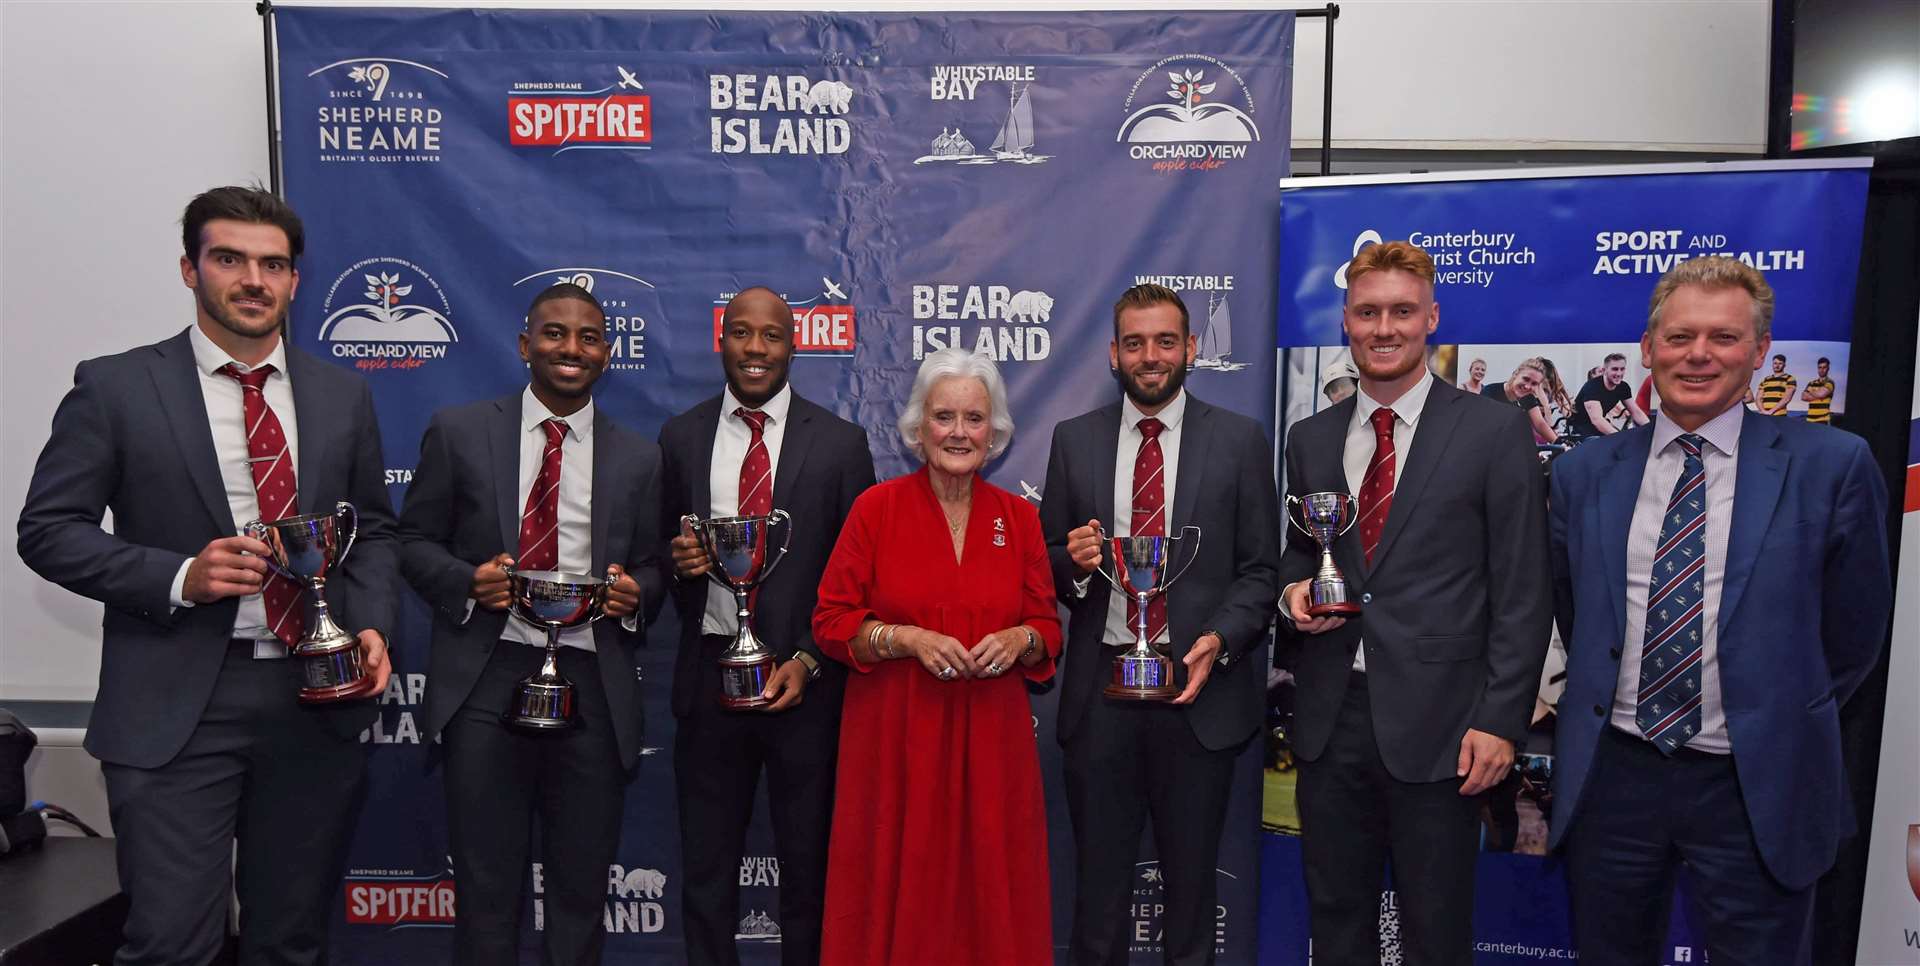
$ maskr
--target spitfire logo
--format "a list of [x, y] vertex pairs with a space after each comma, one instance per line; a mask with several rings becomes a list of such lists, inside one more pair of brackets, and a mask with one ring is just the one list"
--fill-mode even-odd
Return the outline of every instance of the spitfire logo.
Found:
[[[665, 910], [660, 900], [667, 895], [667, 876], [656, 869], [637, 867], [630, 869], [614, 863], [608, 867], [607, 899], [603, 911], [603, 928], [610, 933], [661, 933], [665, 927]], [[536, 861], [531, 867], [535, 930], [544, 930], [544, 866]]]
[[653, 130], [651, 99], [643, 84], [624, 66], [614, 67], [618, 80], [591, 90], [582, 82], [515, 82], [508, 101], [509, 142], [516, 147], [554, 147], [554, 155], [581, 149], [650, 150]]
[[[378, 700], [379, 715], [360, 736], [361, 742], [378, 745], [395, 744], [420, 744], [421, 733], [413, 712], [423, 700], [426, 676], [421, 673], [396, 674], [390, 677], [387, 687]], [[410, 481], [412, 471], [405, 471]]]
[[[1040, 164], [1052, 157], [1035, 152], [1036, 142], [1032, 96], [1035, 68], [1030, 65], [945, 65], [932, 68], [930, 98], [937, 103], [925, 116], [943, 120], [939, 135], [932, 137], [928, 154], [915, 159], [915, 165], [936, 164], [983, 165], [1003, 163]], [[959, 102], [973, 102], [978, 99], [987, 102], [987, 110], [965, 110]]]
[[1190, 333], [1197, 341], [1194, 369], [1230, 372], [1246, 369], [1249, 363], [1231, 359], [1234, 349], [1231, 298], [1235, 281], [1233, 275], [1135, 275], [1135, 284], [1155, 283], [1178, 292], [1204, 293], [1206, 300], [1205, 310], [1201, 311], [1196, 297], [1182, 296], [1189, 303]]
[[524, 301], [531, 302], [533, 294], [553, 284], [565, 282], [578, 285], [594, 295], [606, 316], [606, 334], [610, 351], [607, 371], [640, 371], [646, 368], [646, 330], [650, 315], [657, 315], [658, 303], [653, 284], [640, 277], [606, 268], [566, 267], [545, 269], [526, 276], [513, 283], [516, 288], [526, 287], [531, 289]]
[[446, 358], [449, 345], [459, 341], [451, 321], [451, 306], [437, 282], [421, 267], [399, 257], [375, 257], [356, 262], [334, 279], [321, 308], [326, 314], [317, 338], [329, 344], [333, 357], [352, 360], [360, 370], [411, 369]]
[[[1164, 944], [1165, 884], [1157, 859], [1135, 863], [1136, 874], [1129, 911], [1128, 939], [1133, 953], [1160, 953]], [[1228, 911], [1224, 904], [1216, 904], [1215, 955], [1225, 955], [1228, 929]], [[1231, 874], [1216, 868], [1216, 879], [1230, 881], [1236, 878]]]
[[969, 348], [998, 362], [1044, 360], [1050, 353], [1052, 335], [1046, 327], [1056, 300], [1041, 290], [1017, 290], [1001, 285], [916, 284], [912, 286], [912, 354], [916, 362], [932, 352], [947, 348]]
[[391, 928], [424, 926], [450, 928], [455, 920], [456, 895], [454, 872], [449, 859], [444, 871], [422, 874], [412, 870], [350, 869], [344, 879], [344, 913], [347, 924], [387, 926]]
[[363, 57], [337, 61], [309, 72], [308, 78], [324, 76], [328, 104], [317, 108], [319, 160], [329, 162], [411, 163], [441, 161], [443, 111], [427, 104], [424, 86], [449, 78], [447, 74], [426, 64], [394, 58]]
[[[714, 74], [709, 76], [709, 98], [712, 154], [845, 154], [851, 144], [851, 127], [845, 115], [850, 112], [854, 92], [851, 86], [839, 80], [815, 80], [802, 75], [780, 74]], [[785, 114], [779, 117], [761, 117], [756, 115]]]
[[1230, 161], [1246, 158], [1249, 145], [1260, 140], [1260, 132], [1253, 118], [1254, 105], [1242, 77], [1221, 61], [1207, 55], [1191, 54], [1165, 58], [1141, 74], [1127, 96], [1124, 109], [1128, 112], [1115, 139], [1129, 145], [1129, 155], [1136, 160], [1152, 162], [1153, 169], [1164, 173], [1219, 170]]
[[[794, 311], [792, 335], [795, 353], [804, 356], [849, 356], [855, 351], [857, 336], [855, 309], [846, 290], [830, 278], [823, 276], [819, 279], [823, 287], [819, 294], [803, 300], [795, 300], [789, 295], [782, 295]], [[724, 332], [724, 311], [726, 303], [737, 293], [724, 293], [713, 301], [714, 351], [718, 352]]]

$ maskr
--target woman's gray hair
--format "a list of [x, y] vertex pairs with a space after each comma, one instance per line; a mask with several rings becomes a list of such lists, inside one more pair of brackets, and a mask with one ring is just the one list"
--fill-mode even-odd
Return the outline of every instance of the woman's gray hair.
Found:
[[1004, 451], [1014, 432], [1014, 423], [1008, 408], [1006, 387], [996, 365], [990, 357], [959, 348], [945, 348], [927, 355], [916, 375], [908, 401], [897, 423], [903, 441], [922, 462], [926, 458], [918, 430], [924, 418], [926, 398], [935, 384], [947, 378], [973, 378], [983, 383], [989, 397], [989, 419], [992, 435], [987, 454], [988, 459], [996, 458]]

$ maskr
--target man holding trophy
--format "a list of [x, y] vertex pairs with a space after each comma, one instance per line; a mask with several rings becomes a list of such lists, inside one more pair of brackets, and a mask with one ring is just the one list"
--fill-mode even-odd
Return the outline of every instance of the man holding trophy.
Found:
[[1069, 956], [1073, 963], [1125, 962], [1136, 844], [1150, 816], [1165, 887], [1164, 944], [1169, 962], [1211, 962], [1215, 948], [1215, 869], [1235, 757], [1261, 724], [1264, 669], [1247, 655], [1265, 641], [1276, 593], [1280, 525], [1268, 437], [1253, 419], [1205, 404], [1181, 388], [1197, 349], [1178, 293], [1145, 283], [1127, 290], [1115, 305], [1110, 364], [1124, 392], [1123, 400], [1063, 422], [1055, 429], [1040, 514], [1058, 598], [1068, 607], [1070, 624], [1058, 721], [1075, 842], [1077, 891]]
[[512, 395], [441, 410], [432, 417], [400, 522], [406, 579], [435, 612], [426, 704], [430, 731], [443, 739], [450, 848], [457, 886], [454, 961], [464, 964], [516, 964], [518, 927], [533, 817], [538, 814], [542, 841], [545, 962], [566, 966], [599, 963], [607, 870], [618, 842], [626, 785], [642, 746], [635, 649], [664, 596], [658, 536], [660, 458], [655, 445], [596, 411], [591, 393], [610, 356], [602, 308], [586, 288], [561, 282], [536, 295], [518, 343], [531, 383]]
[[671, 699], [677, 720], [675, 767], [684, 872], [682, 889], [688, 961], [697, 964], [738, 962], [734, 941], [739, 921], [739, 865], [761, 770], [765, 768], [780, 867], [781, 960], [788, 965], [818, 963], [844, 666], [821, 658], [810, 627], [820, 578], [854, 499], [875, 482], [865, 432], [795, 393], [786, 381], [793, 352], [793, 309], [770, 288], [751, 287], [737, 294], [722, 311], [719, 348], [725, 383], [722, 393], [667, 421], [659, 438], [665, 461], [663, 528], [673, 528], [674, 599], [682, 624]]
[[1296, 529], [1282, 561], [1282, 614], [1305, 634], [1294, 673], [1298, 683], [1293, 750], [1300, 767], [1297, 790], [1315, 959], [1336, 964], [1377, 963], [1382, 876], [1389, 856], [1401, 913], [1401, 941], [1413, 963], [1470, 963], [1479, 794], [1504, 778], [1527, 731], [1550, 633], [1551, 601], [1546, 549], [1544, 482], [1536, 466], [1531, 430], [1524, 412], [1438, 382], [1426, 367], [1426, 341], [1439, 321], [1430, 256], [1399, 240], [1362, 248], [1349, 263], [1343, 323], [1360, 376], [1358, 394], [1290, 427], [1286, 452], [1288, 502]]
[[45, 578], [104, 604], [100, 681], [85, 745], [101, 762], [117, 844], [118, 878], [131, 903], [116, 964], [202, 963], [214, 960], [226, 939], [230, 889], [238, 885], [241, 962], [319, 963], [326, 957], [326, 924], [367, 756], [357, 734], [370, 723], [390, 672], [384, 636], [395, 607], [393, 528], [370, 393], [361, 378], [284, 344], [282, 327], [297, 285], [304, 235], [300, 219], [282, 200], [258, 188], [222, 187], [198, 195], [184, 211], [181, 278], [195, 294], [195, 324], [165, 341], [80, 363], [37, 464], [18, 525], [20, 558]]

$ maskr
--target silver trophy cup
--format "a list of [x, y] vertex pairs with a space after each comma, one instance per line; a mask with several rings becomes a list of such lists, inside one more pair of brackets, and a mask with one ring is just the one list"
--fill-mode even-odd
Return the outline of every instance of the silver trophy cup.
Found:
[[349, 503], [340, 501], [330, 513], [305, 514], [268, 522], [252, 521], [243, 526], [243, 533], [268, 545], [267, 564], [282, 577], [305, 584], [306, 615], [304, 636], [289, 649], [303, 683], [297, 695], [302, 702], [321, 703], [359, 698], [372, 682], [363, 667], [363, 652], [356, 637], [339, 627], [332, 619], [324, 593], [327, 574], [347, 556], [357, 533], [357, 510]]
[[1333, 560], [1331, 547], [1358, 521], [1357, 501], [1345, 492], [1317, 492], [1298, 497], [1287, 496], [1288, 517], [1293, 526], [1317, 542], [1321, 549], [1320, 566], [1309, 584], [1309, 615], [1316, 617], [1358, 615], [1362, 609], [1352, 598], [1348, 582]]
[[575, 686], [560, 674], [556, 665], [561, 631], [589, 624], [604, 616], [610, 581], [598, 577], [559, 571], [522, 571], [508, 568], [509, 610], [513, 616], [530, 625], [546, 630], [547, 642], [544, 663], [536, 673], [520, 681], [503, 720], [510, 725], [531, 730], [548, 731], [569, 728], [576, 723]]
[[[683, 525], [691, 528], [710, 560], [710, 576], [735, 595], [737, 628], [732, 642], [719, 658], [722, 688], [721, 704], [730, 709], [758, 708], [771, 702], [762, 695], [778, 662], [775, 653], [754, 634], [751, 628], [750, 591], [766, 580], [785, 555], [792, 536], [792, 521], [786, 511], [777, 509], [765, 516], [736, 516], [702, 520], [690, 513], [682, 518]], [[783, 526], [783, 541], [770, 560], [766, 554], [767, 530], [776, 524]]]
[[[1102, 693], [1122, 700], [1167, 701], [1178, 695], [1180, 689], [1174, 682], [1172, 660], [1151, 644], [1147, 624], [1149, 603], [1172, 585], [1196, 559], [1202, 534], [1198, 526], [1184, 526], [1179, 537], [1154, 536], [1108, 537], [1103, 528], [1097, 530], [1104, 545], [1112, 551], [1115, 574], [1110, 574], [1104, 564], [1097, 569], [1116, 589], [1136, 603], [1135, 640], [1131, 647], [1113, 659], [1112, 676]], [[1181, 547], [1188, 545], [1189, 536], [1191, 541], [1186, 561], [1176, 572], [1170, 569]]]

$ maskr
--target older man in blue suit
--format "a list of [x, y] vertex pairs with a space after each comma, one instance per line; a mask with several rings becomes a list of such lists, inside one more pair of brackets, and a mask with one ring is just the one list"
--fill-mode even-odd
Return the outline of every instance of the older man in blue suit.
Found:
[[1740, 403], [1748, 380], [1769, 353], [1773, 293], [1760, 272], [1729, 258], [1705, 257], [1682, 262], [1656, 284], [1642, 350], [1662, 401], [1656, 422], [1588, 443], [1557, 461], [1552, 482], [1550, 520], [1559, 617], [1570, 663], [1558, 734], [1555, 845], [1567, 846], [1576, 938], [1583, 963], [1654, 964], [1661, 958], [1675, 869], [1688, 867], [1696, 915], [1715, 965], [1809, 962], [1813, 886], [1854, 826], [1841, 757], [1838, 711], [1876, 662], [1891, 608], [1884, 483], [1862, 440], [1826, 427], [1750, 415]]

